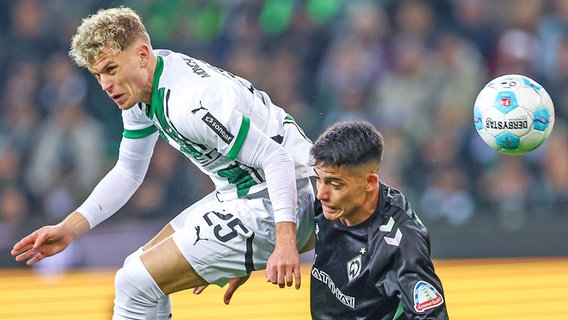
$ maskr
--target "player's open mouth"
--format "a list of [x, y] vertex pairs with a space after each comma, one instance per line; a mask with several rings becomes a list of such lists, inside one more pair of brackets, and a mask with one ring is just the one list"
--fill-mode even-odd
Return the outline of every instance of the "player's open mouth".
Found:
[[330, 213], [335, 211], [336, 210], [332, 207], [327, 206], [323, 204], [322, 205], [322, 209], [325, 213], [326, 212]]
[[111, 97], [115, 103], [119, 105], [125, 101], [121, 101], [124, 100], [125, 95], [123, 94], [115, 94], [111, 96]]

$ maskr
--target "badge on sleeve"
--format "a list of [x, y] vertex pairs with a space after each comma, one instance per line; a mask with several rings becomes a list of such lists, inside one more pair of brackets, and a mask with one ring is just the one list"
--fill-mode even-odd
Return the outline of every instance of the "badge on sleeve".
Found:
[[416, 283], [413, 294], [414, 296], [414, 307], [417, 312], [422, 312], [429, 309], [436, 307], [442, 304], [444, 300], [442, 296], [436, 289], [436, 288], [427, 282], [421, 280]]

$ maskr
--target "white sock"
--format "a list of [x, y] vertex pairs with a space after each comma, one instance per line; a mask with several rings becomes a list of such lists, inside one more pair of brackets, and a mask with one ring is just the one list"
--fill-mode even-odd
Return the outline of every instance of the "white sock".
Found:
[[130, 319], [151, 320], [156, 319], [158, 301], [165, 296], [143, 264], [139, 257], [133, 257], [116, 273], [115, 280], [115, 295], [113, 320], [123, 320]]

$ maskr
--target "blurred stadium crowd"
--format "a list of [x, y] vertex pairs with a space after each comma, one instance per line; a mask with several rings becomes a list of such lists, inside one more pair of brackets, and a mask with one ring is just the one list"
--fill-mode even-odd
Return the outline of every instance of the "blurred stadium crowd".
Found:
[[[289, 112], [314, 140], [327, 125], [344, 119], [364, 119], [373, 122], [385, 135], [386, 151], [381, 179], [406, 191], [423, 220], [457, 228], [468, 226], [477, 216], [489, 214], [499, 216], [504, 228], [520, 228], [530, 215], [564, 216], [568, 203], [568, 90], [563, 90], [568, 83], [568, 0], [300, 0], [122, 1], [88, 0], [82, 1], [0, 0], [0, 193], [0, 249], [6, 250], [29, 229], [48, 223], [54, 223], [76, 208], [97, 182], [114, 163], [122, 129], [119, 110], [86, 71], [75, 67], [67, 56], [70, 38], [81, 18], [103, 7], [126, 5], [135, 8], [143, 17], [156, 48], [170, 48], [200, 58], [251, 80], [257, 88], [267, 91], [275, 102]], [[508, 73], [521, 73], [543, 84], [555, 102], [557, 124], [545, 145], [526, 156], [502, 156], [482, 143], [473, 127], [472, 106], [478, 92], [491, 78]], [[144, 184], [116, 220], [166, 220], [213, 188], [205, 177], [166, 144], [160, 142]]]

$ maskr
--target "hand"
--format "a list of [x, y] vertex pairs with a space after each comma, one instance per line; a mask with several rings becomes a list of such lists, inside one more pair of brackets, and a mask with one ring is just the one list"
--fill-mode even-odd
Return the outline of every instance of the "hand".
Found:
[[300, 260], [299, 253], [295, 247], [289, 248], [280, 248], [276, 247], [273, 253], [268, 260], [266, 270], [266, 276], [267, 282], [271, 282], [273, 284], [278, 284], [279, 288], [284, 288], [286, 284], [290, 288], [295, 280], [295, 289], [299, 289], [301, 285]]
[[266, 274], [267, 282], [278, 284], [280, 288], [284, 288], [286, 284], [289, 288], [295, 280], [295, 288], [299, 289], [301, 284], [300, 263], [300, 256], [296, 246], [296, 227], [295, 223], [289, 222], [280, 222], [276, 224], [276, 242], [274, 251], [267, 261]]
[[[232, 296], [237, 289], [249, 279], [250, 275], [250, 273], [246, 274], [248, 275], [242, 277], [234, 278], [229, 281], [229, 285], [224, 295], [223, 300], [227, 306], [230, 302]], [[199, 294], [204, 291], [207, 286], [199, 286], [201, 287], [194, 288], [193, 293], [195, 294]]]
[[65, 230], [63, 226], [61, 224], [53, 226], [46, 226], [37, 230], [25, 237], [15, 244], [11, 252], [12, 256], [15, 256], [15, 260], [19, 262], [27, 260], [26, 264], [30, 266], [45, 258], [56, 254], [64, 250], [70, 243], [74, 237]]

